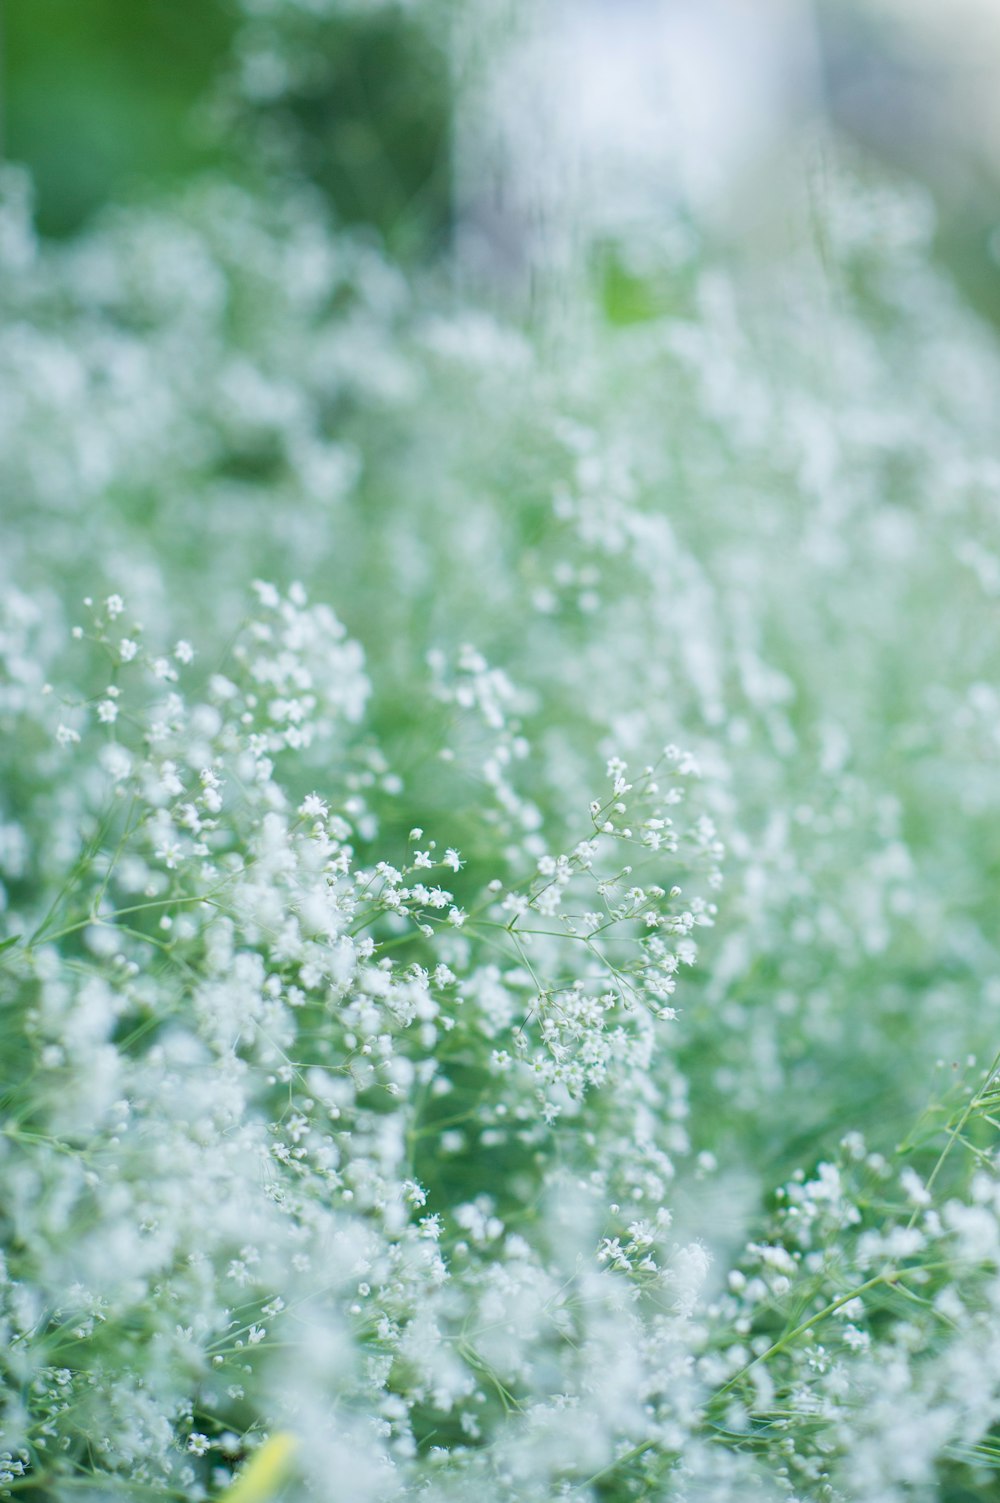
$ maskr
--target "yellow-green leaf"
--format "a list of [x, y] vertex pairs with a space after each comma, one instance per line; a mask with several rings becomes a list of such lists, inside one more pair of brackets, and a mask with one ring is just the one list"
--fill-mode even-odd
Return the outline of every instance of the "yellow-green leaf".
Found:
[[269, 1503], [289, 1473], [293, 1457], [298, 1445], [298, 1438], [289, 1432], [282, 1432], [273, 1436], [258, 1449], [223, 1496], [223, 1503]]

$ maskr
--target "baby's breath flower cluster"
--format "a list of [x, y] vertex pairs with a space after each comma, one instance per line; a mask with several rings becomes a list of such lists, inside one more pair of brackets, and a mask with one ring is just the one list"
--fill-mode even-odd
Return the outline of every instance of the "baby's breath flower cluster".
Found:
[[[580, 231], [559, 295], [526, 323], [455, 289], [442, 269], [403, 269], [372, 235], [340, 226], [296, 162], [303, 120], [281, 121], [361, 14], [405, 9], [345, 0], [247, 0], [225, 109], [252, 120], [252, 170], [111, 213], [60, 245], [36, 239], [26, 174], [0, 173], [0, 468], [6, 537], [0, 564], [0, 1331], [0, 1495], [29, 1500], [226, 1498], [622, 1503], [991, 1503], [1000, 1470], [1000, 1036], [996, 912], [1000, 354], [933, 259], [933, 212], [915, 189], [883, 185], [827, 141], [812, 235], [754, 288], [685, 207]], [[406, 20], [446, 51], [454, 7], [426, 0]]]
[[[123, 621], [139, 637], [121, 595], [108, 595], [81, 631], [96, 692], [65, 708], [51, 694], [20, 710], [49, 738], [79, 794], [65, 831], [64, 878], [43, 912], [23, 907], [3, 959], [8, 1039], [20, 1060], [5, 1101], [7, 1408], [11, 1476], [52, 1495], [90, 1471], [156, 1492], [204, 1496], [220, 1488], [275, 1426], [303, 1436], [302, 1475], [321, 1484], [342, 1455], [363, 1497], [406, 1489], [424, 1455], [445, 1489], [531, 1462], [531, 1490], [607, 1462], [610, 1434], [634, 1442], [646, 1432], [632, 1396], [610, 1426], [594, 1429], [602, 1391], [595, 1378], [630, 1306], [657, 1423], [674, 1422], [669, 1382], [707, 1254], [672, 1238], [666, 1198], [676, 1140], [660, 1053], [678, 969], [695, 962], [694, 932], [712, 922], [720, 850], [704, 815], [685, 807], [694, 764], [672, 746], [632, 783], [621, 759], [608, 764], [606, 794], [582, 812], [584, 835], [563, 855], [523, 853], [524, 875], [479, 882], [457, 850], [415, 827], [399, 850], [387, 826], [404, 787], [359, 730], [369, 688], [361, 652], [328, 608], [258, 582], [256, 607], [221, 669], [191, 683], [193, 650], [121, 652]], [[468, 649], [458, 671], [482, 682], [478, 702], [499, 679]], [[293, 786], [308, 768], [321, 785], [300, 798]], [[627, 1243], [600, 1233], [628, 1221]], [[602, 1151], [612, 1123], [618, 1151]], [[552, 1375], [535, 1393], [536, 1367]]]

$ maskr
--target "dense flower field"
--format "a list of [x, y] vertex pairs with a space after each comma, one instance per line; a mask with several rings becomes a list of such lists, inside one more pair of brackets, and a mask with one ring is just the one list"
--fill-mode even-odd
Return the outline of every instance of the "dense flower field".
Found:
[[[0, 1497], [388, 1501], [392, 1499], [717, 1503], [988, 1503], [1000, 1467], [1000, 959], [997, 952], [1000, 706], [1000, 349], [933, 260], [933, 210], [918, 190], [884, 183], [828, 140], [811, 232], [773, 275], [740, 273], [688, 212], [581, 243], [552, 303], [515, 317], [486, 294], [458, 294], [445, 268], [396, 261], [369, 230], [339, 224], [322, 194], [289, 167], [297, 136], [263, 169], [106, 214], [69, 242], [36, 241], [27, 175], [3, 168], [0, 220], [0, 464], [5, 532], [0, 600], [0, 911], [3, 1415]], [[325, 7], [252, 5], [243, 106], [262, 131]]]

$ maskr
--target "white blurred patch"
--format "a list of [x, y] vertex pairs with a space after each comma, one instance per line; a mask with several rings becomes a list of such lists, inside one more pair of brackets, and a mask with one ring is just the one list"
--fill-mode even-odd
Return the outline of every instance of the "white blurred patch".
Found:
[[557, 266], [571, 258], [581, 238], [626, 231], [685, 203], [713, 216], [741, 198], [746, 183], [781, 152], [819, 105], [819, 72], [810, 6], [778, 0], [547, 0], [494, 50], [480, 86], [470, 89], [457, 131], [456, 172], [464, 257], [473, 264], [502, 272], [527, 263]]

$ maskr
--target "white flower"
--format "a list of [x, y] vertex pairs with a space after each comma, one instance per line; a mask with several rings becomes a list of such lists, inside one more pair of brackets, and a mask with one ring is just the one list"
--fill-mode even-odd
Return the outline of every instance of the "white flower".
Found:
[[306, 796], [299, 806], [298, 811], [301, 816], [308, 818], [314, 818], [323, 819], [327, 817], [329, 810], [327, 803], [315, 793]]

